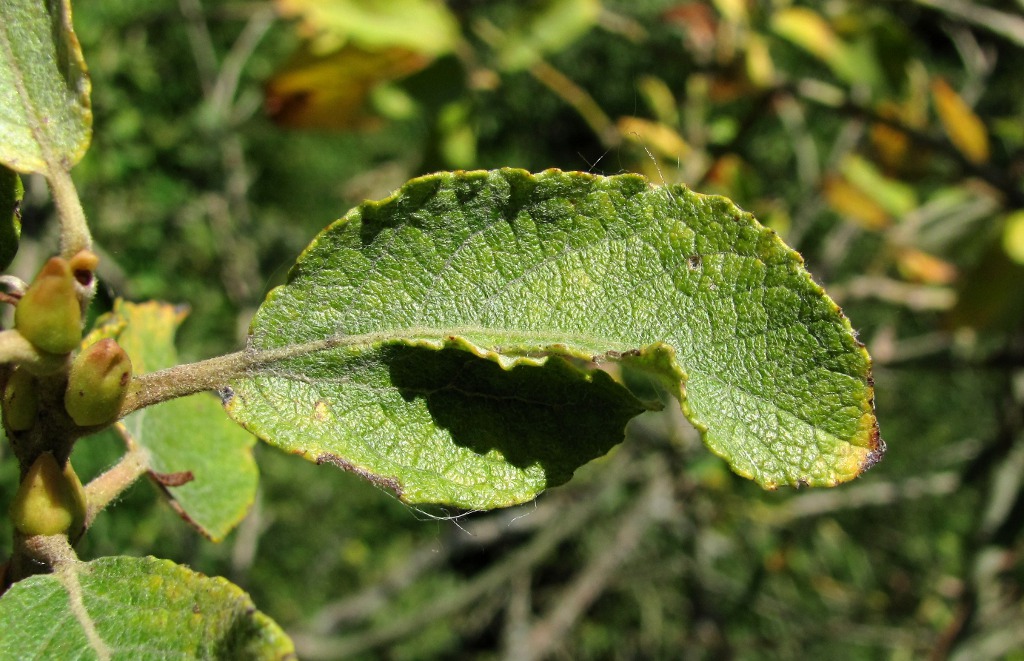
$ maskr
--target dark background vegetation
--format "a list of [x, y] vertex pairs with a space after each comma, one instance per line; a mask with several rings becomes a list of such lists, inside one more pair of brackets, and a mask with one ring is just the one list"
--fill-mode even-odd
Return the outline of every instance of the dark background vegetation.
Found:
[[[106, 0], [76, 3], [75, 23], [94, 82], [95, 135], [88, 155], [74, 172], [102, 257], [100, 309], [116, 297], [187, 302], [193, 310], [180, 335], [182, 356], [194, 360], [238, 348], [254, 309], [316, 232], [363, 199], [383, 196], [412, 176], [440, 169], [510, 167], [645, 173], [653, 179], [727, 195], [781, 233], [845, 310], [875, 358], [878, 418], [890, 452], [868, 475], [836, 489], [760, 491], [707, 452], [683, 420], [655, 416], [637, 423], [627, 443], [533, 504], [483, 515], [413, 509], [353, 476], [258, 447], [262, 486], [250, 517], [219, 546], [192, 532], [143, 481], [91, 529], [80, 554], [156, 554], [235, 581], [295, 637], [301, 658], [830, 658], [1024, 658], [1024, 435], [1022, 429], [1024, 390], [1024, 18], [1019, 0], [813, 3], [655, 0], [449, 1], [457, 36], [437, 35], [432, 49], [374, 33], [326, 29], [346, 54], [310, 75], [312, 19], [283, 18], [277, 11], [307, 4], [182, 0]], [[17, 267], [30, 276], [56, 243], [44, 185], [30, 179], [25, 210], [26, 236]], [[74, 459], [84, 480], [113, 460], [117, 447], [83, 446]], [[373, 4], [334, 0], [323, 6]]]

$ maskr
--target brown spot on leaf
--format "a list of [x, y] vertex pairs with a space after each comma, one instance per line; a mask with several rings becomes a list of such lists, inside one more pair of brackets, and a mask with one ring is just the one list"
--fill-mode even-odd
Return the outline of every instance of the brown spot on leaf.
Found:
[[[869, 452], [859, 469], [862, 473], [878, 463], [883, 457], [887, 449], [886, 444], [880, 435], [880, 431], [877, 419], [874, 419], [870, 434], [869, 444], [868, 442]], [[871, 411], [874, 412], [875, 408], [875, 401], [874, 380], [873, 375], [869, 373], [867, 377], [867, 381], [870, 391], [869, 397], [870, 401]]]
[[192, 480], [194, 475], [189, 471], [166, 474], [157, 473], [149, 470], [149, 476], [165, 496], [169, 505], [180, 518], [206, 538], [212, 541], [218, 541], [206, 529], [190, 516], [188, 512], [177, 502], [169, 487], [180, 486]]
[[151, 477], [161, 485], [167, 487], [178, 487], [194, 480], [194, 474], [190, 471], [183, 471], [171, 473], [158, 473], [154, 471], [150, 471]]
[[332, 464], [346, 471], [354, 473], [367, 480], [379, 487], [391, 490], [400, 500], [402, 497], [402, 489], [398, 480], [392, 477], [384, 477], [371, 472], [364, 468], [356, 466], [350, 462], [336, 455], [329, 453], [323, 453], [317, 457], [316, 462], [319, 465], [326, 463]]
[[870, 451], [861, 466], [861, 472], [865, 471], [869, 469], [880, 461], [884, 455], [887, 449], [887, 445], [881, 437], [877, 422], [871, 432]]
[[329, 409], [326, 401], [321, 399], [316, 401], [313, 412], [313, 416], [317, 421], [324, 422], [329, 418]]

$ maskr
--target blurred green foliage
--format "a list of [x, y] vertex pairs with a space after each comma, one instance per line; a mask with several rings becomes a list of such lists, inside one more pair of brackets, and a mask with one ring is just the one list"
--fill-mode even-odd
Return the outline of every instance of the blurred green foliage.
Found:
[[[95, 141], [74, 173], [102, 255], [105, 295], [189, 303], [194, 310], [180, 333], [182, 356], [195, 359], [239, 347], [251, 312], [316, 232], [364, 197], [379, 197], [412, 176], [439, 169], [506, 166], [643, 172], [652, 178], [727, 195], [785, 236], [844, 308], [876, 359], [877, 408], [889, 454], [858, 482], [832, 490], [763, 492], [733, 475], [675, 418], [646, 417], [633, 428], [634, 440], [531, 505], [485, 515], [414, 511], [354, 477], [258, 448], [262, 491], [251, 516], [221, 545], [203, 541], [142, 483], [99, 519], [80, 547], [82, 556], [155, 553], [237, 582], [294, 636], [302, 658], [709, 658], [1020, 658], [1024, 653], [1024, 433], [1024, 286], [1019, 214], [1024, 202], [1024, 103], [1019, 82], [1024, 46], [1019, 7], [1011, 2], [802, 3], [637, 1], [451, 1], [443, 5], [459, 32], [439, 52], [420, 53], [416, 71], [368, 73], [359, 80], [359, 129], [279, 128], [263, 113], [264, 92], [297, 66], [292, 52], [325, 57], [343, 47], [373, 53], [400, 46], [311, 26], [296, 4], [256, 2], [112, 0], [76, 5], [76, 25], [94, 82]], [[51, 244], [41, 187], [28, 181], [23, 206], [22, 271], [33, 272]], [[84, 480], [111, 463], [119, 451], [111, 439], [94, 439], [76, 449], [75, 464]], [[267, 107], [302, 107], [302, 93]], [[11, 461], [0, 463], [6, 485], [14, 483]]]

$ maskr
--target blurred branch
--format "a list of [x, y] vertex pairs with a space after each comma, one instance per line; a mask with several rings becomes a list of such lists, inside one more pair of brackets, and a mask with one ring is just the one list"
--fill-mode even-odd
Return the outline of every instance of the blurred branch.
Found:
[[218, 60], [212, 38], [207, 28], [205, 17], [199, 0], [179, 0], [178, 4], [181, 14], [185, 20], [186, 31], [190, 44], [199, 75], [199, 81], [205, 96], [209, 97], [217, 76]]
[[[327, 637], [310, 630], [290, 632], [300, 657], [306, 659], [331, 659], [351, 656], [379, 647], [390, 644], [414, 634], [432, 623], [450, 616], [466, 608], [520, 576], [530, 572], [533, 567], [548, 557], [565, 540], [577, 535], [601, 509], [608, 495], [637, 473], [627, 464], [619, 467], [608, 466], [603, 473], [603, 480], [594, 493], [569, 505], [563, 503], [557, 507], [558, 522], [544, 527], [526, 543], [510, 555], [450, 593], [433, 601], [428, 607], [421, 607], [405, 615], [384, 621], [380, 626], [346, 636]], [[627, 460], [626, 451], [620, 449], [615, 458], [619, 461]]]
[[987, 630], [979, 634], [960, 647], [950, 657], [951, 661], [973, 661], [979, 659], [1000, 659], [1013, 658], [1024, 646], [1024, 627], [1020, 627], [1024, 619], [1024, 609], [1019, 603], [1002, 610], [988, 624]]
[[947, 15], [987, 30], [1008, 39], [1018, 46], [1024, 47], [1024, 19], [1019, 16], [976, 3], [962, 0], [912, 0], [918, 4], [937, 10]]
[[956, 292], [949, 287], [911, 283], [880, 276], [865, 275], [852, 278], [845, 282], [830, 285], [828, 290], [831, 297], [841, 304], [848, 300], [875, 299], [902, 306], [914, 311], [937, 310], [948, 310], [956, 303]]
[[224, 59], [214, 84], [207, 96], [215, 116], [222, 118], [226, 122], [234, 122], [243, 118], [232, 117], [231, 106], [237, 92], [241, 75], [245, 65], [276, 19], [273, 9], [268, 5], [252, 15]]
[[[538, 81], [575, 110], [596, 135], [604, 147], [611, 148], [619, 145], [622, 139], [614, 123], [590, 94], [560, 71], [539, 57], [529, 69], [529, 73]], [[475, 32], [487, 45], [497, 50], [505, 41], [505, 36], [501, 29], [489, 21], [481, 20], [475, 24]]]
[[[966, 568], [963, 574], [964, 586], [957, 606], [958, 616], [943, 630], [931, 655], [931, 659], [959, 658], [974, 658], [978, 647], [1012, 645], [1017, 636], [1007, 634], [1006, 623], [1000, 621], [1011, 610], [1021, 610], [1020, 590], [1006, 583], [1004, 576], [1020, 563], [1019, 550], [1014, 548], [1014, 542], [1020, 537], [1023, 496], [1024, 470], [1024, 393], [1022, 388], [1011, 388], [1004, 398], [999, 438], [967, 468], [967, 479], [971, 479], [971, 474], [982, 472], [984, 495], [974, 533], [964, 540]], [[1013, 618], [1012, 630], [1020, 630], [1018, 618]]]
[[796, 160], [798, 181], [808, 190], [813, 190], [820, 184], [821, 174], [820, 160], [814, 138], [808, 129], [803, 106], [797, 102], [794, 96], [789, 94], [777, 96], [775, 106], [782, 124], [791, 137], [793, 148], [793, 153]]
[[572, 629], [579, 619], [604, 591], [609, 583], [616, 578], [617, 569], [629, 559], [647, 530], [666, 508], [665, 503], [671, 500], [669, 478], [661, 470], [655, 473], [640, 496], [634, 499], [632, 506], [618, 518], [613, 527], [618, 530], [613, 540], [590, 560], [563, 591], [559, 598], [539, 620], [529, 633], [528, 643], [516, 651], [517, 655], [506, 657], [512, 660], [531, 660], [545, 658]]
[[525, 659], [530, 652], [529, 637], [529, 624], [532, 599], [531, 592], [531, 576], [525, 574], [514, 579], [511, 584], [509, 597], [506, 605], [503, 635], [503, 656], [508, 659]]
[[228, 125], [241, 119], [232, 109], [244, 65], [276, 18], [271, 6], [267, 5], [249, 15], [245, 26], [223, 62], [219, 62], [212, 38], [199, 0], [179, 0], [179, 8], [186, 21], [190, 43], [209, 115], [206, 119], [211, 132], [227, 134], [217, 136], [225, 178], [223, 192], [215, 199], [205, 198], [205, 212], [215, 236], [222, 264], [221, 279], [230, 299], [237, 305], [249, 304], [262, 284], [251, 230], [253, 215], [248, 194], [252, 181], [246, 160], [244, 144], [237, 133], [227, 133]]
[[621, 36], [634, 43], [642, 43], [648, 36], [648, 31], [642, 22], [622, 13], [614, 12], [605, 7], [601, 7], [597, 20], [597, 24], [606, 31], [612, 34]]
[[603, 147], [610, 148], [617, 146], [621, 143], [621, 137], [614, 123], [589, 93], [547, 62], [540, 60], [529, 69], [531, 75], [573, 108], [574, 108], [600, 140]]
[[526, 514], [519, 508], [511, 509], [460, 525], [458, 531], [448, 536], [446, 544], [439, 549], [432, 543], [410, 553], [404, 562], [378, 582], [353, 595], [326, 605], [310, 620], [309, 631], [317, 633], [329, 633], [344, 625], [369, 619], [380, 609], [386, 606], [391, 597], [411, 585], [428, 572], [445, 564], [455, 554], [467, 548], [484, 546], [497, 542], [511, 534], [522, 534], [547, 525], [558, 515], [564, 503], [549, 500]]
[[797, 95], [810, 102], [829, 107], [844, 113], [895, 129], [905, 134], [915, 143], [940, 152], [955, 161], [965, 174], [982, 180], [998, 190], [1009, 206], [1016, 208], [1024, 207], [1024, 191], [1017, 180], [1007, 176], [1004, 171], [992, 165], [974, 163], [969, 160], [946, 139], [932, 136], [894, 119], [880, 115], [875, 110], [859, 104], [849, 98], [842, 89], [814, 79], [802, 79], [786, 85]]
[[896, 481], [847, 486], [840, 490], [811, 492], [791, 498], [786, 504], [767, 515], [773, 524], [781, 526], [798, 519], [820, 516], [837, 512], [868, 507], [888, 506], [906, 500], [949, 495], [956, 492], [961, 486], [960, 476], [953, 472], [943, 472], [921, 477], [906, 477]]

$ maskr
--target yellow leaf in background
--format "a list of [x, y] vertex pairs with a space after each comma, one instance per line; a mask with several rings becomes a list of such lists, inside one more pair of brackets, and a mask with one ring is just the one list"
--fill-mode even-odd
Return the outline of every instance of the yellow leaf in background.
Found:
[[953, 283], [957, 278], [958, 273], [956, 267], [949, 262], [915, 248], [902, 248], [897, 255], [897, 265], [902, 276], [908, 280], [925, 284], [946, 285]]
[[790, 7], [776, 12], [771, 16], [771, 27], [773, 32], [829, 64], [837, 60], [841, 55], [844, 45], [823, 17], [811, 9], [803, 7]]
[[774, 84], [776, 75], [773, 61], [771, 57], [767, 42], [761, 35], [754, 33], [748, 37], [746, 52], [746, 69], [749, 80], [758, 87], [768, 87]]
[[715, 160], [707, 170], [706, 182], [709, 192], [726, 195], [735, 195], [744, 176], [747, 165], [740, 156], [734, 153], [726, 153]]
[[[901, 169], [906, 162], [909, 154], [910, 138], [907, 133], [889, 124], [878, 122], [872, 125], [870, 131], [870, 139], [876, 155], [883, 165], [890, 170]], [[900, 113], [899, 106], [890, 102], [879, 105], [878, 112], [879, 116], [887, 119], [900, 120]]]
[[432, 59], [419, 53], [394, 48], [381, 51], [365, 51], [352, 45], [325, 56], [316, 56], [308, 51], [302, 51], [267, 83], [265, 90], [265, 106], [268, 114], [275, 123], [292, 128], [367, 129], [379, 124], [380, 120], [367, 110], [366, 101], [371, 91], [379, 84], [406, 76], [423, 69]]
[[624, 116], [618, 120], [617, 127], [620, 134], [624, 138], [646, 147], [659, 156], [671, 160], [683, 158], [689, 153], [690, 148], [687, 142], [672, 128], [665, 124], [631, 116]]
[[941, 122], [948, 137], [955, 147], [972, 163], [985, 163], [989, 157], [989, 143], [985, 125], [961, 97], [941, 78], [935, 78], [931, 84], [932, 97]]
[[1024, 266], [1024, 210], [1018, 210], [1009, 215], [1005, 220], [1003, 235], [1003, 246], [1006, 253], [1013, 261]]
[[831, 208], [840, 215], [850, 219], [865, 229], [875, 231], [883, 229], [890, 225], [892, 219], [886, 210], [875, 199], [860, 188], [854, 185], [841, 176], [831, 175], [824, 180], [823, 191], [826, 200]]
[[845, 156], [840, 166], [840, 172], [847, 181], [858, 188], [880, 205], [889, 215], [898, 218], [918, 207], [917, 197], [913, 187], [901, 181], [886, 177], [869, 161], [855, 154]]
[[674, 124], [678, 121], [678, 103], [670, 88], [662, 79], [655, 76], [644, 76], [639, 79], [637, 86], [641, 94], [657, 119], [663, 123]]
[[720, 14], [728, 21], [732, 23], [745, 24], [749, 21], [749, 15], [746, 0], [713, 0], [713, 4]]
[[460, 38], [458, 21], [441, 0], [274, 0], [278, 10], [282, 16], [300, 19], [302, 32], [322, 47], [313, 47], [316, 52], [323, 54], [325, 49], [334, 50], [350, 42], [372, 50], [394, 47], [434, 56], [451, 52]]
[[790, 7], [774, 12], [770, 21], [772, 32], [816, 57], [828, 66], [837, 78], [849, 83], [857, 83], [873, 86], [877, 85], [881, 67], [868, 40], [864, 39], [848, 43], [839, 37], [829, 22], [814, 10], [804, 7]]
[[713, 10], [707, 4], [695, 2], [686, 2], [676, 4], [662, 13], [661, 17], [665, 22], [679, 30], [684, 36], [686, 49], [700, 61], [707, 61], [712, 55], [718, 42], [719, 29], [718, 20]]

